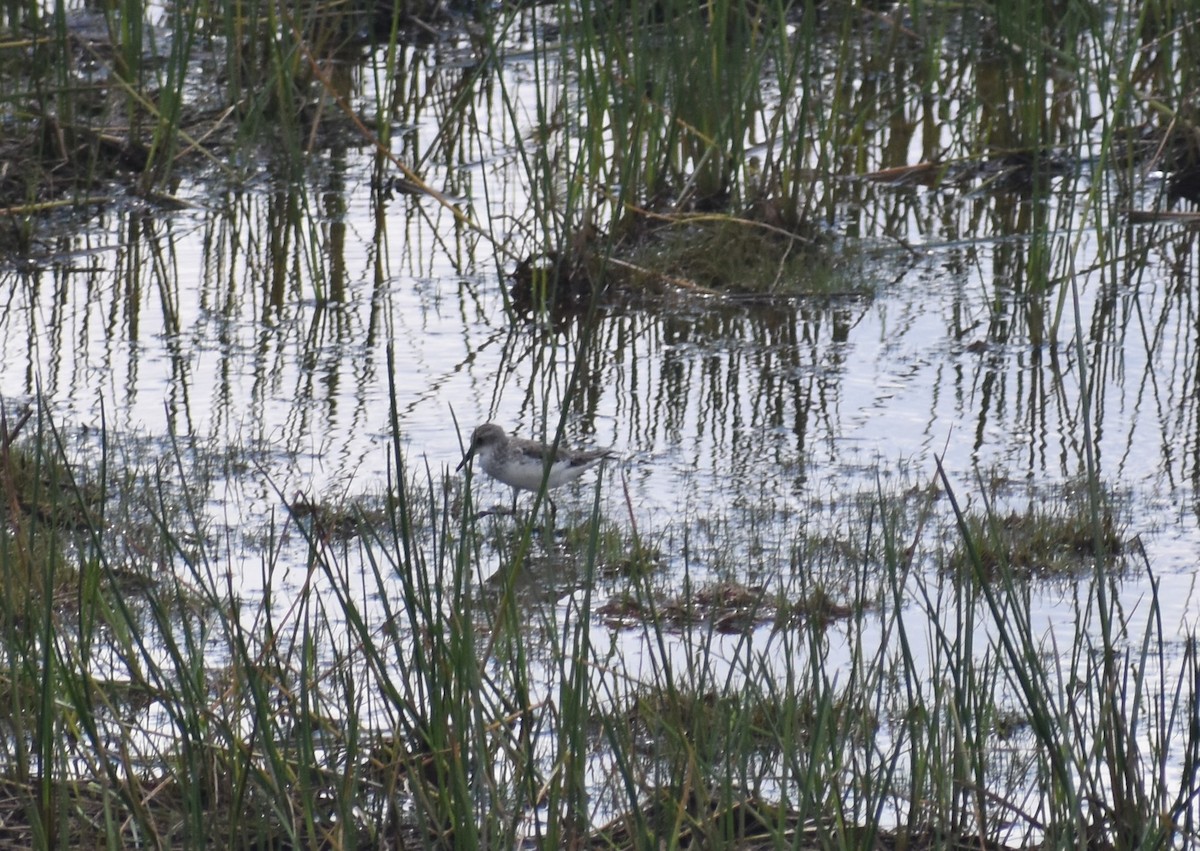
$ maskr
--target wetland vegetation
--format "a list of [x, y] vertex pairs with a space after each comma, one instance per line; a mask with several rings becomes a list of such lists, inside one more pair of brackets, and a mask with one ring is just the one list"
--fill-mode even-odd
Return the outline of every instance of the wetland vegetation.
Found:
[[[0, 10], [0, 179], [6, 294], [0, 376], [0, 845], [46, 848], [1170, 848], [1197, 842], [1200, 735], [1195, 599], [1200, 429], [1196, 230], [1200, 3], [780, 3], [769, 0], [550, 0], [544, 3], [6, 4]], [[486, 512], [486, 483], [452, 474], [472, 425], [497, 420], [540, 439], [620, 444], [623, 458], [584, 480], [555, 519], [528, 495], [515, 517]]]

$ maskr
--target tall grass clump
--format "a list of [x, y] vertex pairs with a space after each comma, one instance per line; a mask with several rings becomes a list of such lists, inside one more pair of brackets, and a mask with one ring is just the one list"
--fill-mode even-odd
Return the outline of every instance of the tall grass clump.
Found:
[[[317, 146], [327, 123], [345, 129], [346, 115], [357, 107], [347, 70], [380, 44], [394, 46], [405, 34], [400, 25], [439, 11], [423, 4], [397, 4], [386, 12], [370, 4], [335, 4], [314, 0], [298, 4], [184, 4], [162, 7], [126, 2], [79, 10], [65, 3], [16, 5], [2, 21], [8, 35], [0, 68], [6, 79], [0, 107], [8, 120], [0, 144], [6, 156], [18, 156], [25, 168], [0, 188], [11, 194], [17, 181], [24, 197], [5, 197], [5, 207], [23, 203], [34, 213], [49, 199], [94, 200], [105, 182], [125, 180], [131, 189], [158, 198], [182, 163], [204, 171], [215, 169], [229, 179], [253, 175], [264, 157], [294, 177], [303, 173], [303, 161]], [[365, 131], [360, 121], [352, 136]]]
[[[1165, 847], [1192, 834], [1192, 803], [1199, 779], [1189, 754], [1194, 750], [1195, 731], [1189, 720], [1198, 670], [1191, 640], [1186, 643], [1181, 658], [1171, 652], [1163, 626], [1156, 580], [1150, 575], [1150, 595], [1136, 611], [1127, 611], [1120, 603], [1118, 574], [1106, 563], [1112, 548], [1108, 530], [1097, 524], [1092, 559], [1094, 574], [1078, 588], [1072, 613], [1075, 633], [1048, 645], [1030, 608], [1028, 584], [1020, 569], [1003, 562], [999, 573], [981, 557], [982, 543], [951, 493], [951, 502], [979, 582], [974, 593], [981, 611], [1000, 627], [988, 641], [1006, 697], [1006, 711], [1021, 719], [1028, 743], [1025, 770], [1043, 794], [1025, 798], [1019, 809], [1010, 798], [1001, 803], [1021, 813], [1037, 838], [1054, 847], [1068, 847], [1082, 838], [1116, 848]], [[1173, 777], [1167, 765], [1180, 765], [1182, 773]]]
[[[906, 186], [921, 184], [958, 197], [985, 212], [997, 232], [1023, 234], [1018, 261], [999, 270], [1002, 282], [1030, 296], [1022, 321], [1035, 345], [1060, 338], [1063, 288], [1080, 247], [1079, 214], [1094, 214], [1101, 239], [1117, 257], [1113, 224], [1122, 208], [1111, 178], [1140, 184], [1152, 150], [1142, 140], [1147, 127], [1158, 144], [1175, 134], [1174, 107], [1137, 98], [1132, 80], [1158, 74], [1186, 42], [1195, 10], [1190, 7], [1132, 4], [1103, 14], [1082, 4], [1003, 4], [997, 8], [919, 6], [882, 12], [869, 4], [676, 3], [667, 1], [559, 5], [547, 37], [534, 42], [531, 61], [536, 95], [531, 132], [512, 141], [532, 192], [523, 231], [531, 244], [515, 276], [537, 288], [539, 272], [582, 291], [622, 281], [632, 266], [652, 273], [631, 279], [709, 286], [707, 278], [670, 259], [668, 266], [654, 266], [659, 242], [693, 241], [692, 255], [713, 254], [712, 242], [731, 246], [757, 233], [774, 235], [776, 256], [820, 256], [823, 234], [871, 232], [909, 244]], [[515, 122], [522, 116], [515, 93], [502, 89], [503, 107]], [[1184, 71], [1176, 62], [1164, 92], [1175, 91]], [[739, 287], [735, 273], [725, 274], [716, 289]], [[506, 46], [492, 41], [488, 49], [503, 57]]]

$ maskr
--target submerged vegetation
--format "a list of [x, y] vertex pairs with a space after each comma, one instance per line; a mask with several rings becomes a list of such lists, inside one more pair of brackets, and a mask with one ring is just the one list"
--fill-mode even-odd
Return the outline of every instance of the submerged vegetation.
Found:
[[[1196, 844], [1200, 774], [1196, 640], [1165, 628], [1156, 572], [1102, 487], [1091, 424], [1108, 356], [1142, 317], [1120, 300], [1154, 250], [1171, 256], [1179, 285], [1195, 267], [1194, 234], [1155, 244], [1132, 228], [1196, 197], [1199, 4], [714, 2], [565, 0], [542, 4], [107, 4], [100, 9], [8, 3], [0, 13], [0, 148], [4, 243], [32, 293], [44, 285], [39, 264], [65, 261], [51, 301], [68, 305], [75, 260], [71, 211], [138, 206], [112, 262], [122, 286], [137, 289], [136, 266], [152, 267], [169, 347], [186, 352], [190, 298], [172, 281], [171, 212], [233, 198], [228, 219], [204, 220], [205, 243], [237, 245], [263, 288], [243, 297], [238, 263], [202, 271], [223, 284], [195, 312], [229, 332], [238, 296], [252, 301], [263, 336], [247, 348], [270, 359], [286, 301], [333, 309], [350, 301], [347, 210], [357, 199], [371, 208], [371, 319], [360, 334], [336, 308], [316, 315], [347, 339], [398, 334], [376, 307], [387, 284], [387, 206], [437, 222], [458, 275], [479, 274], [476, 245], [512, 287], [494, 342], [561, 393], [526, 388], [528, 407], [594, 415], [602, 377], [590, 367], [628, 342], [595, 337], [599, 309], [664, 304], [671, 347], [741, 329], [734, 319], [691, 317], [664, 296], [769, 305], [753, 322], [772, 349], [758, 386], [746, 391], [706, 362], [694, 388], [677, 362], [653, 392], [629, 394], [676, 436], [685, 428], [675, 404], [689, 393], [738, 396], [723, 430], [795, 431], [806, 449], [805, 407], [789, 422], [776, 400], [827, 393], [860, 304], [888, 285], [874, 258], [914, 264], [939, 240], [966, 278], [980, 233], [997, 239], [987, 302], [976, 315], [953, 315], [956, 357], [986, 359], [1007, 348], [1077, 382], [1080, 398], [1059, 402], [1072, 432], [1061, 467], [1083, 477], [1061, 506], [1036, 489], [1028, 510], [966, 508], [948, 471], [906, 493], [878, 474], [877, 490], [820, 506], [789, 491], [785, 511], [765, 497], [719, 508], [685, 503], [675, 523], [650, 523], [623, 482], [624, 513], [579, 510], [564, 530], [537, 512], [487, 519], [452, 477], [410, 460], [395, 384], [390, 399], [387, 495], [294, 491], [239, 456], [208, 456], [193, 435], [173, 433], [150, 453], [105, 421], [72, 438], [49, 406], [0, 422], [0, 585], [0, 841], [33, 847], [430, 848], [1156, 848]], [[208, 490], [217, 470], [270, 494], [270, 510], [213, 520], [228, 508]], [[138, 337], [140, 315], [117, 300], [77, 339]], [[1066, 596], [1068, 632], [1047, 639], [1044, 593]], [[1078, 282], [1091, 273], [1102, 281], [1091, 326], [1081, 320]], [[266, 234], [240, 219], [240, 192], [264, 195]], [[832, 341], [821, 372], [802, 358], [806, 332]], [[958, 393], [1005, 412], [986, 380]], [[367, 152], [370, 174], [345, 179], [347, 152]], [[1129, 606], [1120, 582], [1143, 576], [1149, 592]], [[491, 183], [494, 163], [516, 164], [516, 185]], [[1169, 296], [1185, 320], [1194, 308], [1180, 284]], [[820, 299], [837, 307], [810, 321], [805, 304]], [[178, 354], [177, 371], [208, 369]], [[769, 458], [788, 471], [806, 458]], [[53, 333], [71, 318], [49, 310]]]

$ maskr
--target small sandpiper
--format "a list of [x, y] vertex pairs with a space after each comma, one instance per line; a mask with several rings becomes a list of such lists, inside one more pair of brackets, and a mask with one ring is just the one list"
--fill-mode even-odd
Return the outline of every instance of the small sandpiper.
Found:
[[[513, 491], [513, 507], [514, 513], [519, 490], [538, 492], [545, 480], [547, 490], [559, 487], [578, 478], [585, 472], [615, 454], [612, 449], [590, 450], [572, 450], [560, 447], [556, 451], [547, 471], [546, 460], [552, 449], [550, 445], [536, 441], [508, 436], [500, 424], [486, 423], [474, 429], [469, 448], [455, 471], [459, 471], [478, 454], [484, 471], [493, 478], [511, 487]], [[553, 513], [557, 512], [553, 502], [547, 494], [547, 501]]]

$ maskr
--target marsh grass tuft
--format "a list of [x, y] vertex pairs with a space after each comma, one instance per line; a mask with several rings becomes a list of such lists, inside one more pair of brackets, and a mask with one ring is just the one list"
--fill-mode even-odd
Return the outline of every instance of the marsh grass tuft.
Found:
[[1117, 527], [1115, 502], [1106, 496], [1099, 510], [1100, 529], [1098, 534], [1091, 505], [1082, 486], [1077, 484], [1056, 490], [1047, 499], [1032, 499], [1024, 510], [974, 512], [966, 515], [967, 537], [975, 544], [973, 553], [961, 544], [950, 554], [947, 569], [957, 575], [970, 575], [972, 564], [978, 565], [984, 576], [996, 577], [1005, 570], [1024, 578], [1072, 577], [1094, 569], [1097, 560], [1117, 567], [1126, 547]]
[[769, 625], [775, 630], [796, 629], [804, 622], [814, 624], [819, 629], [854, 616], [860, 607], [837, 601], [822, 588], [814, 586], [801, 595], [786, 595], [781, 591], [769, 592], [765, 586], [751, 586], [732, 581], [716, 581], [678, 594], [668, 593], [648, 602], [641, 591], [628, 590], [616, 593], [598, 607], [597, 613], [610, 628], [639, 628], [647, 626], [674, 631], [686, 630], [698, 624], [706, 624], [719, 633], [728, 635], [749, 633], [760, 626]]
[[866, 295], [872, 292], [857, 267], [865, 261], [854, 248], [831, 246], [828, 240], [817, 235], [799, 236], [753, 221], [723, 216], [685, 217], [663, 223], [628, 246], [617, 250], [612, 276], [623, 287], [636, 291], [661, 289], [663, 283], [680, 282], [720, 293], [790, 296]]
[[[67, 459], [40, 416], [30, 423], [35, 411], [27, 409], [10, 421], [7, 416], [0, 419], [0, 512], [5, 520], [0, 536], [3, 593], [8, 623], [23, 621], [43, 606], [56, 609], [71, 598], [70, 589], [78, 581], [78, 573], [68, 555], [82, 534], [96, 527], [104, 509], [101, 492], [96, 485], [77, 480], [75, 467]], [[26, 427], [32, 434], [21, 437]]]
[[305, 526], [306, 533], [319, 540], [347, 540], [358, 536], [369, 530], [385, 529], [396, 506], [389, 504], [394, 498], [384, 499], [365, 495], [340, 499], [313, 499], [298, 491], [286, 506], [292, 518]]
[[561, 545], [565, 550], [586, 555], [590, 552], [594, 540], [594, 555], [588, 557], [593, 558], [599, 577], [609, 580], [620, 579], [627, 581], [636, 581], [652, 574], [665, 565], [665, 558], [659, 545], [654, 542], [647, 542], [611, 520], [600, 516], [598, 528], [594, 520], [568, 525], [561, 534]]

